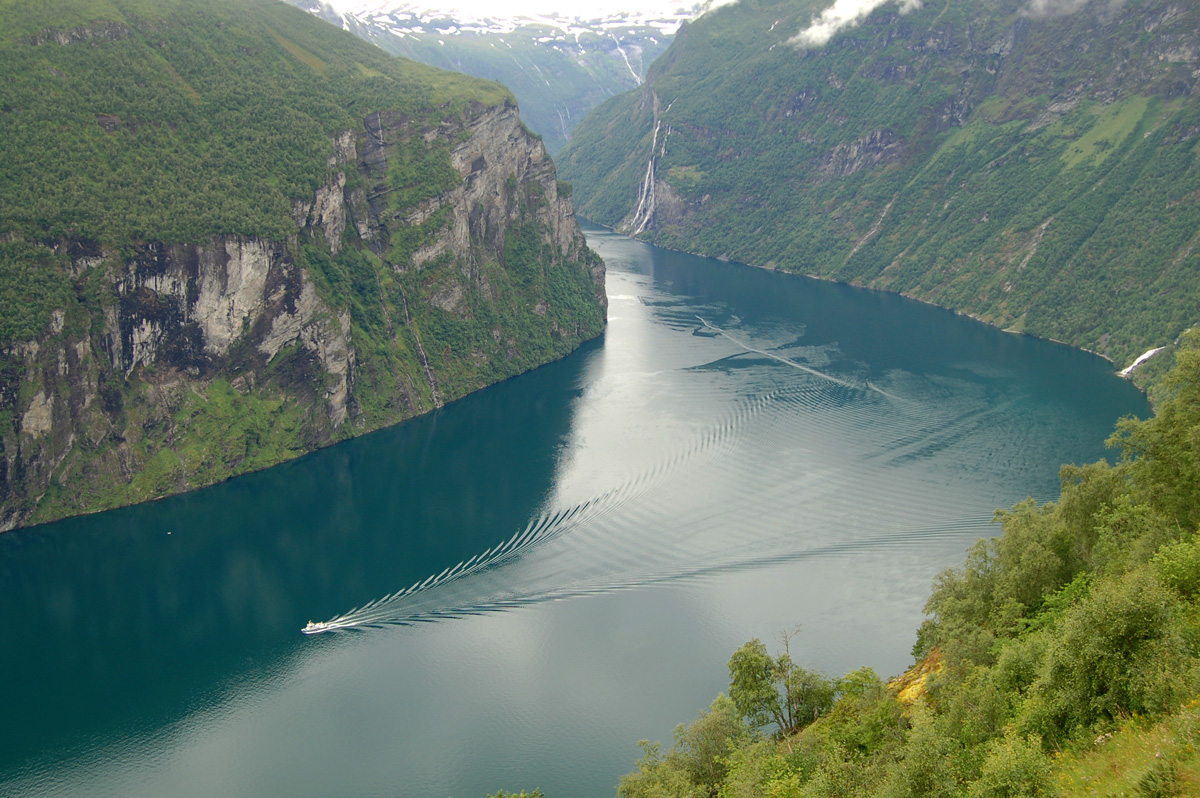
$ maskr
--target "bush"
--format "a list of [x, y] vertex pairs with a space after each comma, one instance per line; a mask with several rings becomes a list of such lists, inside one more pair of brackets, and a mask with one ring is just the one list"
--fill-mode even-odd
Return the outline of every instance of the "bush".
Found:
[[1194, 537], [1189, 541], [1179, 542], [1162, 547], [1153, 557], [1152, 566], [1163, 583], [1186, 599], [1191, 600], [1200, 595], [1200, 537]]
[[959, 744], [939, 729], [933, 718], [920, 713], [914, 718], [914, 727], [905, 744], [903, 758], [893, 769], [881, 794], [887, 798], [948, 798], [959, 795], [960, 774], [956, 765], [956, 758], [960, 751]]
[[1066, 613], [1047, 652], [1044, 670], [1034, 690], [1044, 700], [1033, 705], [1045, 713], [1039, 722], [1046, 737], [1058, 737], [1098, 721], [1111, 720], [1128, 713], [1151, 713], [1165, 710], [1181, 698], [1181, 681], [1186, 651], [1181, 631], [1178, 600], [1144, 567], [1122, 577], [1100, 583], [1089, 596]]
[[969, 794], [969, 798], [1041, 798], [1054, 794], [1049, 785], [1052, 762], [1042, 751], [1040, 739], [1036, 736], [1027, 738], [1010, 732], [1002, 738], [991, 743], [979, 777], [972, 785]]
[[732, 701], [722, 694], [688, 726], [681, 724], [675, 729], [673, 745], [665, 756], [660, 754], [660, 744], [640, 741], [644, 754], [635, 771], [621, 777], [617, 791], [619, 798], [657, 798], [697, 796], [715, 796], [728, 771], [727, 756], [735, 746], [748, 740], [750, 732]]

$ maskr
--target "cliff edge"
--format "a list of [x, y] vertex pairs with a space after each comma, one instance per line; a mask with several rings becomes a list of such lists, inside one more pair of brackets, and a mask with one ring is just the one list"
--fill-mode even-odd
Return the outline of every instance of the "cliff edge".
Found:
[[147, 500], [213, 483], [433, 409], [472, 391], [563, 356], [604, 329], [603, 263], [585, 245], [570, 198], [541, 142], [521, 125], [512, 97], [502, 87], [392, 59], [295, 9], [273, 3], [163, 2], [126, 14], [120, 1], [77, 19], [46, 19], [49, 10], [33, 10], [3, 41], [0, 135], [14, 146], [0, 177], [0, 509], [0, 530]]

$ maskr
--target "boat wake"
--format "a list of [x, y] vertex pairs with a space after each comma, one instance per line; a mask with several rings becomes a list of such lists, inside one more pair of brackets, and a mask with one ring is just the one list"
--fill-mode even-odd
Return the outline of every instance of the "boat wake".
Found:
[[539, 515], [509, 539], [474, 556], [408, 587], [377, 599], [324, 622], [309, 622], [301, 631], [309, 635], [342, 629], [375, 625], [393, 615], [397, 607], [408, 604], [414, 597], [435, 591], [516, 561], [533, 548], [544, 545], [588, 524], [595, 524], [605, 516], [642, 497], [668, 478], [677, 479], [687, 475], [687, 464], [696, 465], [698, 455], [706, 455], [709, 463], [716, 461], [732, 439], [732, 435], [750, 417], [768, 405], [774, 397], [768, 396], [753, 402], [744, 403], [722, 423], [711, 428], [690, 446], [623, 484], [587, 501]]
[[489, 613], [530, 604], [679, 582], [799, 560], [893, 547], [931, 538], [971, 538], [985, 534], [992, 515], [976, 516], [978, 503], [934, 501], [943, 487], [921, 471], [928, 451], [970, 446], [984, 428], [975, 405], [934, 411], [911, 385], [903, 391], [917, 398], [900, 398], [870, 383], [855, 383], [820, 371], [786, 355], [786, 347], [752, 346], [698, 316], [706, 330], [766, 359], [761, 395], [738, 400], [728, 412], [657, 463], [597, 496], [538, 514], [508, 539], [422, 580], [322, 622], [308, 622], [304, 634], [422, 623]]
[[[847, 554], [857, 551], [907, 546], [917, 539], [957, 538], [967, 534], [982, 535], [993, 520], [989, 517], [981, 517], [919, 530], [904, 530], [823, 546], [781, 553], [766, 551], [758, 553], [743, 546], [732, 547], [722, 556], [710, 557], [708, 561], [664, 567], [655, 570], [536, 590], [502, 590], [484, 598], [460, 604], [449, 602], [400, 602], [405, 595], [415, 597], [413, 593], [394, 594], [326, 622], [310, 622], [302, 631], [306, 634], [343, 630], [361, 630], [391, 626], [406, 626], [489, 614], [540, 603], [618, 593], [624, 591], [696, 580], [739, 571], [750, 571], [790, 562]], [[428, 585], [431, 590], [450, 583], [442, 582]]]

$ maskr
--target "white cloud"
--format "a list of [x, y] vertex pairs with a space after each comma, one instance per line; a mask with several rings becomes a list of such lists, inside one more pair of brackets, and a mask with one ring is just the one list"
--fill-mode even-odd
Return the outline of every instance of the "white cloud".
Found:
[[1034, 17], [1046, 17], [1063, 16], [1075, 13], [1086, 5], [1088, 0], [1031, 0], [1027, 14]]
[[[844, 28], [857, 25], [872, 12], [890, 0], [835, 0], [834, 4], [826, 9], [806, 28], [789, 40], [790, 44], [802, 48], [822, 46], [830, 40], [834, 34]], [[899, 0], [900, 12], [905, 13], [921, 8], [921, 0]], [[1040, 0], [1047, 3], [1053, 0]]]
[[722, 7], [735, 4], [739, 0], [702, 0], [698, 5], [702, 14], [715, 10]]

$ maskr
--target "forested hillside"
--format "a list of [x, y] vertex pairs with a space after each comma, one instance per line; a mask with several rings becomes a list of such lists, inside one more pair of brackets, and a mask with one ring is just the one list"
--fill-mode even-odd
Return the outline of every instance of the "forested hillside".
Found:
[[729, 659], [730, 688], [689, 726], [680, 726], [668, 751], [648, 742], [636, 770], [620, 780], [621, 797], [684, 796], [815, 798], [827, 796], [1017, 798], [1048, 796], [1140, 796], [1146, 798], [1200, 796], [1200, 336], [1191, 332], [1165, 385], [1171, 393], [1151, 420], [1123, 420], [1109, 442], [1121, 451], [1120, 462], [1063, 467], [1061, 501], [1042, 505], [1027, 501], [997, 515], [1004, 534], [974, 545], [963, 568], [948, 570], [936, 579], [914, 650], [918, 664], [888, 684], [867, 667], [835, 679], [799, 666], [804, 632], [783, 641], [777, 655], [758, 639], [746, 644]]
[[583, 215], [669, 247], [900, 292], [977, 316], [998, 326], [1060, 340], [1101, 353], [1123, 367], [1149, 348], [1169, 345], [1200, 316], [1200, 5], [1172, 0], [1054, 3], [1019, 0], [966, 0], [882, 5], [858, 24], [843, 27], [825, 43], [803, 36], [826, 4], [812, 0], [747, 0], [703, 16], [680, 31], [668, 52], [654, 63], [646, 86], [604, 103], [579, 125], [559, 160]]
[[604, 328], [603, 265], [585, 244], [546, 150], [520, 123], [512, 96], [502, 86], [395, 58], [294, 8], [272, 0], [0, 0], [0, 392], [0, 529], [119, 505], [205, 485], [422, 412], [567, 353]]

